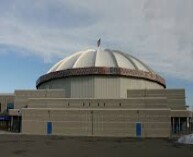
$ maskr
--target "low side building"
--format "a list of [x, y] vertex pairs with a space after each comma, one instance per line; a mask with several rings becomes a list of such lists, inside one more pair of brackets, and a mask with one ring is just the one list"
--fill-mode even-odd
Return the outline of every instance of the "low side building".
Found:
[[[175, 135], [189, 133], [191, 126], [187, 127], [187, 118], [191, 119], [191, 112], [183, 109], [179, 110], [171, 110], [170, 105], [168, 102], [167, 93], [173, 92], [173, 96], [179, 92], [183, 93], [184, 90], [165, 90], [165, 97], [162, 94], [160, 90], [141, 90], [132, 92], [132, 97], [125, 99], [76, 99], [62, 98], [58, 99], [52, 98], [36, 98], [28, 99], [29, 108], [22, 109], [22, 132], [30, 134], [47, 134], [47, 129], [48, 122], [52, 122], [52, 134], [59, 135], [91, 136], [109, 136], [132, 137], [137, 137], [137, 125], [141, 126], [141, 137], [168, 137]], [[138, 96], [136, 97], [135, 93], [152, 93], [153, 91], [161, 94], [153, 97], [149, 94]], [[38, 131], [38, 126], [41, 127]], [[129, 91], [130, 95], [132, 91]]]

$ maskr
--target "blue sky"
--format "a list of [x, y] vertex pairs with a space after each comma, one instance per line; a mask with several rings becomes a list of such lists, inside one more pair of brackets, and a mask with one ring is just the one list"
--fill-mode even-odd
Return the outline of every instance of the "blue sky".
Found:
[[102, 42], [101, 47], [106, 48], [117, 49], [130, 54], [142, 60], [166, 79], [168, 88], [186, 88], [187, 105], [193, 105], [193, 8], [193, 0], [138, 0], [86, 0], [82, 1], [78, 0], [0, 0], [0, 69], [1, 73], [0, 82], [0, 93], [7, 92], [12, 92], [16, 89], [27, 89], [35, 88], [35, 81], [41, 75], [47, 72], [50, 67], [56, 62], [62, 58], [82, 49], [92, 48], [96, 48], [96, 41], [102, 37]]

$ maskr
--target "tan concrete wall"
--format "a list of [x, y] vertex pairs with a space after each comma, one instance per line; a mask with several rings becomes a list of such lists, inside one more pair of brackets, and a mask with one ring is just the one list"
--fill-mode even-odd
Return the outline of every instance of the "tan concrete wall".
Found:
[[172, 110], [171, 113], [171, 117], [192, 117], [193, 116], [193, 112], [192, 111], [184, 110]]
[[86, 114], [90, 114], [89, 109], [88, 111], [72, 110], [67, 110], [47, 109], [23, 109], [22, 112], [22, 133], [27, 134], [47, 134], [47, 122], [51, 121], [53, 126], [53, 134], [58, 135], [68, 135], [85, 136], [89, 136], [91, 132], [90, 117], [91, 116]]
[[15, 98], [14, 102], [15, 106], [16, 109], [24, 107], [27, 107], [28, 103], [28, 99], [31, 98], [59, 98], [63, 97], [64, 99], [65, 95], [65, 91], [63, 89], [60, 89], [56, 90], [16, 90], [15, 93]]
[[183, 89], [168, 89], [167, 91], [166, 89], [167, 100], [168, 98], [168, 103], [169, 107], [173, 110], [186, 110], [186, 106], [185, 95], [185, 90]]
[[142, 137], [170, 137], [170, 110], [165, 109], [161, 110], [147, 110], [141, 109], [137, 110], [115, 109], [57, 109], [47, 109], [22, 109], [22, 133], [27, 134], [46, 134], [47, 129], [46, 125], [48, 121], [53, 123], [53, 135], [62, 135], [85, 136], [104, 136], [127, 137], [136, 137], [135, 123], [139, 121], [142, 123]]
[[54, 99], [56, 98], [32, 98], [28, 99], [28, 108], [103, 108], [128, 108], [132, 109], [139, 108], [149, 108], [156, 109], [167, 108], [167, 99], [163, 97], [151, 98], [142, 98], [119, 99], [76, 99], [60, 98]]
[[151, 98], [164, 97], [167, 99], [167, 102], [166, 102], [169, 108], [171, 108], [171, 110], [186, 110], [187, 106], [186, 108], [185, 94], [185, 90], [183, 89], [154, 89], [151, 89], [147, 90], [127, 90], [127, 97], [130, 98], [151, 97]]
[[22, 110], [22, 133], [33, 134], [44, 135], [48, 132], [46, 132], [47, 122], [49, 118], [49, 116], [47, 110], [27, 109], [29, 110], [23, 109]]
[[157, 109], [159, 110], [143, 110], [139, 111], [139, 118], [142, 123], [143, 127], [142, 129], [144, 130], [143, 133], [143, 137], [169, 137], [170, 135], [171, 129], [170, 131], [171, 124], [170, 126], [171, 117], [170, 119], [171, 114], [170, 110], [161, 110]]

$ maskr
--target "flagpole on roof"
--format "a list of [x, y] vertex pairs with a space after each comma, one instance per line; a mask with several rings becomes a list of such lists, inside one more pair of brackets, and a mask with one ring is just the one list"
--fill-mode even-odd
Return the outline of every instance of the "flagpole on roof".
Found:
[[101, 38], [99, 38], [99, 40], [97, 42], [97, 47], [100, 47], [101, 42]]
[[101, 38], [99, 38], [99, 40], [97, 42], [97, 49], [99, 49], [101, 44]]

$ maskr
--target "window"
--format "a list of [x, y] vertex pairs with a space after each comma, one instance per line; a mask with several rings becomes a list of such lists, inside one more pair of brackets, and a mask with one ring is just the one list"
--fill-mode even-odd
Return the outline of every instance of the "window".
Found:
[[14, 109], [14, 104], [12, 103], [7, 103], [7, 109]]
[[7, 103], [7, 111], [10, 109], [14, 109], [14, 104], [12, 103]]

